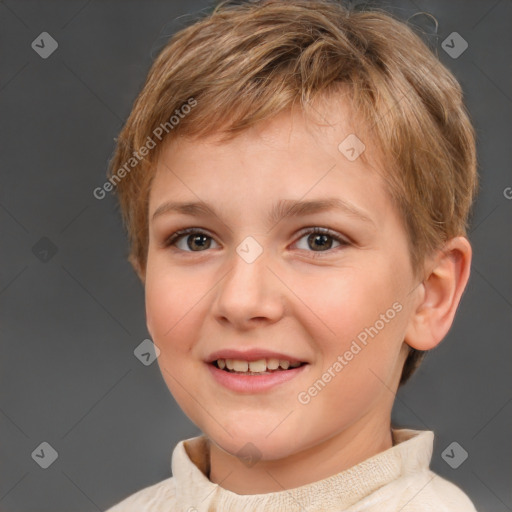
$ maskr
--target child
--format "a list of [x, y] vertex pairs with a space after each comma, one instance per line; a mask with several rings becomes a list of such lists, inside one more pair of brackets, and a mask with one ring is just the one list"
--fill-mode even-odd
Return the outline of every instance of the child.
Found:
[[470, 273], [471, 247], [466, 237], [467, 218], [477, 186], [474, 132], [463, 105], [461, 89], [454, 77], [405, 24], [380, 11], [351, 11], [332, 0], [262, 1], [220, 4], [211, 15], [176, 33], [156, 60], [119, 139], [107, 184], [116, 191], [132, 246], [129, 259], [145, 287], [147, 328], [160, 352], [158, 362], [168, 388], [185, 413], [204, 434], [179, 442], [172, 454], [172, 477], [141, 490], [111, 508], [108, 512], [219, 511], [275, 511], [468, 512], [476, 510], [467, 496], [455, 485], [429, 471], [434, 432], [391, 428], [391, 412], [397, 388], [409, 379], [425, 352], [437, 346], [450, 328]]

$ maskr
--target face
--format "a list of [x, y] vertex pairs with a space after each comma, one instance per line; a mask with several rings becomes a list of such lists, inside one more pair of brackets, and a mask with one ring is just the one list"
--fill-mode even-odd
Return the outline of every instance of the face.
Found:
[[[158, 361], [167, 386], [186, 415], [223, 450], [234, 455], [249, 441], [257, 447], [263, 460], [276, 460], [313, 447], [358, 426], [389, 423], [390, 411], [404, 359], [404, 338], [413, 306], [415, 286], [404, 226], [386, 191], [370, 140], [364, 140], [366, 164], [361, 157], [350, 161], [337, 147], [349, 134], [357, 133], [347, 106], [342, 103], [335, 110], [332, 106], [321, 111], [330, 124], [319, 127], [309, 122], [298, 112], [281, 114], [258, 128], [251, 128], [230, 142], [219, 143], [215, 136], [197, 141], [183, 139], [170, 141], [159, 159], [149, 199], [149, 246], [145, 282], [147, 327], [160, 352]], [[269, 377], [288, 374], [287, 380], [242, 388], [224, 385], [215, 375], [235, 379], [206, 362], [213, 353], [224, 349], [244, 352], [253, 349], [284, 354], [305, 364], [294, 370], [278, 370]], [[207, 203], [213, 214], [194, 208], [175, 210], [166, 203]], [[240, 376], [238, 381], [265, 380], [268, 376]], [[310, 207], [290, 208], [294, 201], [308, 203]], [[331, 201], [326, 208], [319, 208], [317, 202]], [[281, 203], [286, 205], [281, 211], [274, 208]]]

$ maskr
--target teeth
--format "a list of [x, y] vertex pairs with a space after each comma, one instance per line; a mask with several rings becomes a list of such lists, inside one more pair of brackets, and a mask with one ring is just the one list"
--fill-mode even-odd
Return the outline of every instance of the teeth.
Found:
[[247, 372], [248, 370], [249, 364], [247, 361], [233, 360], [233, 368], [235, 371], [242, 372]]
[[278, 368], [279, 366], [279, 360], [277, 359], [269, 359], [266, 364], [267, 364], [267, 368], [270, 370], [274, 370]]
[[302, 364], [299, 362], [292, 362], [285, 360], [280, 360], [271, 358], [269, 359], [262, 359], [250, 362], [241, 360], [229, 359], [218, 359], [217, 364], [220, 369], [225, 369], [237, 372], [265, 373], [268, 370], [277, 370], [279, 367], [284, 370], [298, 367]]
[[267, 367], [265, 358], [260, 360], [254, 361], [248, 363], [249, 368], [251, 372], [262, 372], [266, 371]]

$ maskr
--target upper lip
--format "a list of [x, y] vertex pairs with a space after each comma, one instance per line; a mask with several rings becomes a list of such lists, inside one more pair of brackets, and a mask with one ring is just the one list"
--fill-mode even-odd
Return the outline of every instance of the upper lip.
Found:
[[305, 360], [290, 355], [257, 348], [243, 350], [233, 349], [224, 349], [213, 352], [206, 358], [205, 362], [210, 363], [219, 359], [232, 359], [246, 361], [250, 362], [262, 359], [274, 359], [285, 360], [291, 362], [306, 362]]

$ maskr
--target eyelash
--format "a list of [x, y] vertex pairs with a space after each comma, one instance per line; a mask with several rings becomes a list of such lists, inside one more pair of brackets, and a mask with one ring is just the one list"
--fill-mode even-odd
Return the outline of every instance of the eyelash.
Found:
[[[302, 230], [298, 239], [297, 242], [305, 236], [311, 234], [322, 234], [327, 235], [340, 244], [340, 246], [322, 251], [306, 251], [312, 253], [312, 257], [321, 257], [324, 252], [330, 254], [335, 250], [351, 244], [348, 240], [335, 232], [327, 228], [317, 227], [309, 227]], [[214, 239], [209, 233], [197, 228], [186, 228], [175, 232], [164, 241], [163, 246], [168, 247], [174, 246], [174, 249], [181, 252], [197, 253], [206, 252], [204, 251], [184, 251], [175, 247], [176, 243], [185, 235], [199, 234]]]

